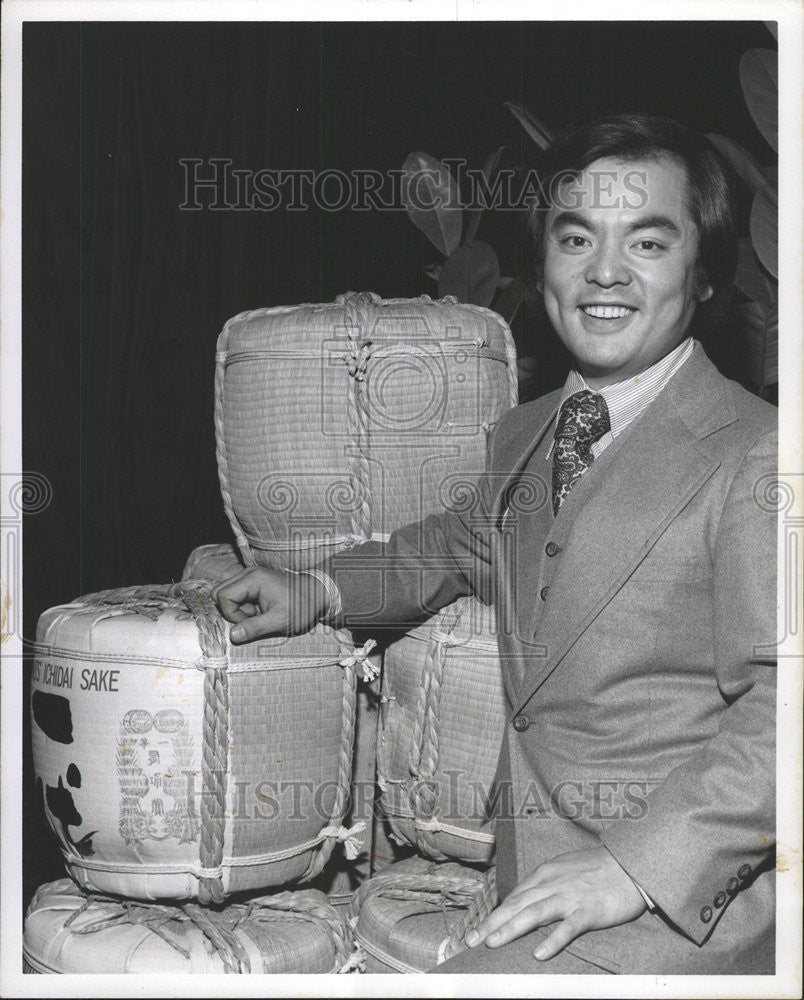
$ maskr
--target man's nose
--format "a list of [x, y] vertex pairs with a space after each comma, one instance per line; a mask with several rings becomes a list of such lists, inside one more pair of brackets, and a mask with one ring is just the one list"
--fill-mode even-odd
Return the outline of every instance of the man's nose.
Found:
[[631, 277], [630, 269], [621, 249], [613, 244], [603, 243], [595, 251], [588, 260], [584, 277], [588, 283], [606, 287], [630, 283]]

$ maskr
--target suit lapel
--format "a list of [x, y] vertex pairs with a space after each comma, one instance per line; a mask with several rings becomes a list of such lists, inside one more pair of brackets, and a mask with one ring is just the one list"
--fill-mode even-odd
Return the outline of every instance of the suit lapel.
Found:
[[491, 512], [494, 523], [498, 528], [508, 506], [508, 499], [537, 448], [552, 426], [556, 413], [560, 392], [556, 391], [535, 402], [518, 408], [516, 425], [510, 429], [504, 441], [500, 443], [497, 453], [491, 456], [491, 472], [499, 478], [495, 489]]
[[[700, 439], [734, 419], [725, 382], [698, 346], [691, 359], [667, 388], [613, 447], [617, 449], [581, 480], [577, 497], [571, 495], [561, 513], [575, 518], [538, 627], [537, 641], [547, 648], [547, 657], [532, 663], [513, 699], [515, 710], [520, 710], [562, 661], [569, 649], [620, 589], [674, 517], [701, 488], [719, 465]], [[568, 506], [571, 502], [579, 505], [577, 512]]]

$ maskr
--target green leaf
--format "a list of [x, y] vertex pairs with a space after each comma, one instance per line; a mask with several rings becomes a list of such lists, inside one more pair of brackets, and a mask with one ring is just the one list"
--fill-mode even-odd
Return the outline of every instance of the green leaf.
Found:
[[760, 267], [751, 242], [747, 236], [738, 241], [738, 261], [734, 281], [734, 285], [746, 298], [754, 300], [766, 306], [770, 304], [775, 292], [763, 271]]
[[504, 102], [504, 106], [509, 110], [539, 148], [545, 150], [551, 145], [553, 136], [548, 128], [531, 114], [524, 106], [511, 102]]
[[748, 350], [747, 364], [749, 377], [761, 391], [778, 381], [778, 301], [775, 300], [767, 305], [754, 301], [742, 303], [738, 308], [738, 314], [742, 329], [745, 333]]
[[778, 57], [776, 52], [770, 49], [759, 48], [749, 50], [742, 55], [739, 68], [740, 78], [746, 104], [753, 121], [765, 139], [774, 150], [778, 152]]
[[411, 220], [441, 253], [448, 257], [459, 246], [462, 226], [462, 214], [457, 184], [445, 165], [426, 153], [416, 152], [409, 155], [402, 167], [403, 174], [402, 197], [406, 211]]
[[[468, 243], [473, 242], [476, 236], [483, 210], [482, 207], [467, 211], [466, 233], [463, 242]], [[506, 146], [499, 146], [487, 159], [482, 169], [482, 174], [488, 186], [489, 185]]]
[[726, 159], [741, 179], [747, 184], [751, 191], [755, 192], [765, 185], [767, 179], [762, 168], [753, 156], [738, 143], [724, 136], [713, 133], [707, 133], [706, 137]]
[[778, 195], [774, 185], [767, 184], [755, 194], [752, 204], [749, 222], [750, 233], [754, 249], [761, 263], [773, 277], [778, 279]]
[[499, 286], [505, 280], [506, 282], [494, 301], [493, 308], [506, 322], [510, 326], [522, 302], [522, 286], [521, 279], [517, 277], [509, 280], [500, 279]]
[[439, 277], [439, 296], [454, 295], [460, 302], [486, 306], [490, 304], [495, 294], [500, 273], [497, 256], [492, 247], [481, 241], [463, 244], [447, 258], [441, 269]]

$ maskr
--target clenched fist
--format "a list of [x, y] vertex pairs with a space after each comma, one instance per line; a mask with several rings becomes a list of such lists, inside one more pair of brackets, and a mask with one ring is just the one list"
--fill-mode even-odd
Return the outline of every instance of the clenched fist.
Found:
[[239, 644], [274, 635], [297, 635], [309, 631], [329, 610], [329, 599], [325, 586], [313, 575], [257, 567], [245, 570], [217, 586], [212, 595], [225, 619], [235, 624], [230, 633], [232, 643]]

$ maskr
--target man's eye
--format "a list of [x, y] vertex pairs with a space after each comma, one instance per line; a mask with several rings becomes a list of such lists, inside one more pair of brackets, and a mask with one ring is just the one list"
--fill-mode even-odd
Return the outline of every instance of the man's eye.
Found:
[[579, 249], [583, 248], [589, 244], [589, 240], [582, 236], [574, 234], [562, 237], [561, 244], [571, 249]]
[[636, 245], [636, 249], [645, 252], [653, 252], [661, 250], [662, 246], [658, 241], [651, 239], [642, 239]]

